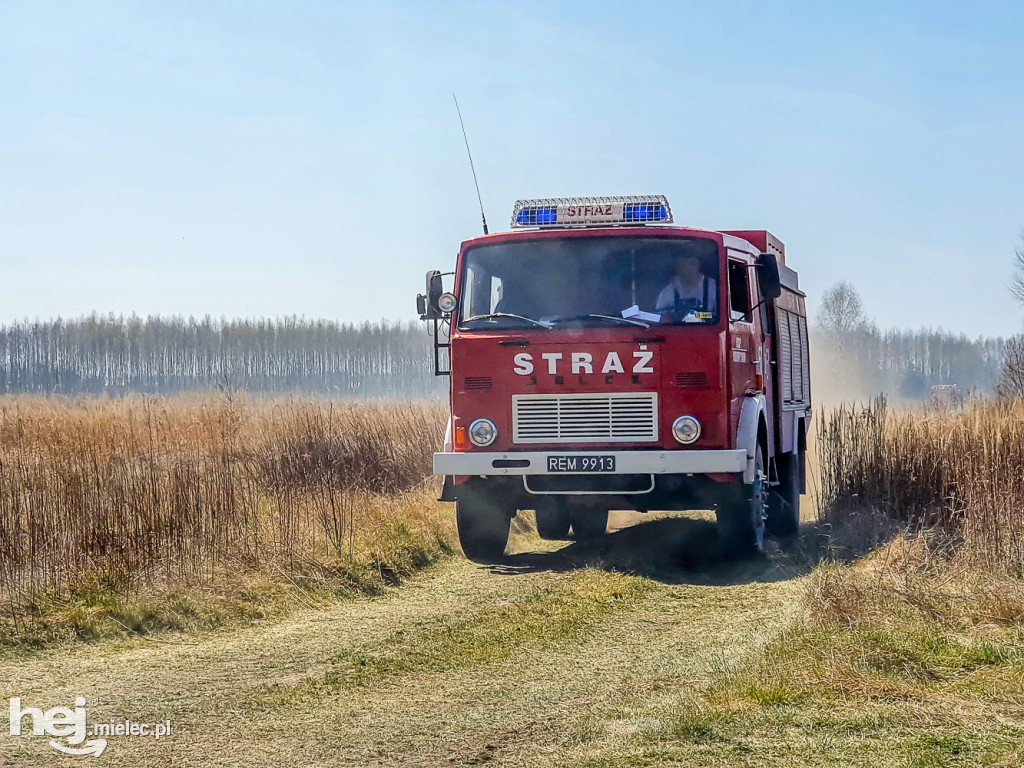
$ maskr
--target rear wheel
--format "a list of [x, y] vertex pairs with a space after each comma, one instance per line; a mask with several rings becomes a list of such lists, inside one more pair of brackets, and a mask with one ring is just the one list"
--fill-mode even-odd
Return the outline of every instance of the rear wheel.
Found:
[[460, 544], [467, 558], [477, 563], [490, 563], [502, 560], [508, 540], [511, 520], [515, 510], [485, 494], [467, 489], [460, 490], [456, 505], [456, 519]]
[[796, 535], [799, 529], [800, 513], [800, 497], [805, 456], [804, 451], [779, 455], [776, 460], [779, 483], [772, 491], [769, 501], [767, 524], [768, 531], [774, 535], [784, 537]]
[[537, 532], [541, 538], [549, 540], [559, 540], [568, 538], [571, 522], [565, 499], [551, 498], [539, 498], [535, 512]]
[[593, 539], [605, 535], [607, 527], [609, 514], [608, 510], [590, 509], [578, 509], [570, 512], [570, 519], [574, 535], [577, 540]]
[[768, 485], [762, 448], [758, 445], [755, 454], [755, 469], [753, 483], [734, 486], [719, 505], [716, 513], [720, 536], [729, 552], [738, 556], [751, 556], [763, 551]]

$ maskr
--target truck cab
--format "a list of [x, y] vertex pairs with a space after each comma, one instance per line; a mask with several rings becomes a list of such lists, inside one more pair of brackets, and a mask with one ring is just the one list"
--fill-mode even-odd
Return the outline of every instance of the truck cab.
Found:
[[434, 455], [434, 472], [445, 477], [442, 500], [454, 501], [461, 546], [470, 559], [490, 563], [504, 556], [511, 520], [519, 510], [535, 510], [539, 535], [550, 538], [602, 536], [611, 509], [656, 510], [715, 509], [723, 544], [739, 555], [762, 550], [766, 531], [787, 536], [797, 532], [810, 406], [806, 312], [796, 273], [785, 264], [785, 245], [765, 230], [714, 231], [674, 225], [670, 205], [663, 196], [518, 200], [509, 231], [463, 241], [457, 257], [452, 291], [444, 291], [440, 272], [428, 272], [426, 294], [417, 298], [421, 317], [434, 325], [435, 373], [450, 375], [450, 417], [443, 449]]

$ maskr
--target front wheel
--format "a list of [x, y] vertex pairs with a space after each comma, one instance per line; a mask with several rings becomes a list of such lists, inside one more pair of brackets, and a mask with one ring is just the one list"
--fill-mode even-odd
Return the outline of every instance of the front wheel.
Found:
[[459, 494], [456, 504], [456, 520], [460, 544], [467, 558], [477, 563], [493, 563], [501, 560], [508, 542], [511, 520], [516, 511], [481, 493], [463, 489]]
[[731, 554], [742, 557], [755, 555], [763, 551], [764, 545], [765, 520], [768, 490], [768, 479], [765, 469], [763, 452], [759, 444], [756, 450], [754, 479], [752, 483], [733, 486], [719, 505], [716, 512], [720, 537]]

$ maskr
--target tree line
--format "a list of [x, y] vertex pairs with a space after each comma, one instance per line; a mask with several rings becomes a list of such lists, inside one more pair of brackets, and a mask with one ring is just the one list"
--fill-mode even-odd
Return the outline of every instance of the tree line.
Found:
[[342, 396], [403, 397], [430, 395], [444, 392], [444, 382], [433, 375], [431, 341], [423, 324], [383, 321], [353, 324], [294, 318], [243, 320], [149, 317], [93, 316], [77, 319], [12, 323], [0, 328], [0, 392], [78, 394], [138, 392], [167, 394], [226, 386], [261, 393], [283, 392], [328, 393]]
[[[354, 324], [294, 318], [239, 320], [95, 315], [72, 320], [21, 322], [0, 327], [0, 393], [90, 394], [135, 392], [168, 394], [227, 386], [262, 393], [299, 392], [368, 397], [415, 397], [443, 394], [448, 381], [433, 375], [432, 341], [421, 323], [383, 321]], [[840, 283], [825, 293], [811, 339], [813, 382], [818, 398], [870, 396], [881, 391], [909, 399], [926, 398], [935, 384], [956, 384], [961, 391], [989, 393], [1006, 384], [1008, 355], [1019, 349], [1014, 339], [968, 337], [943, 331], [881, 330], [864, 315], [859, 296], [850, 284]]]
[[1001, 337], [969, 339], [966, 335], [931, 329], [909, 330], [880, 330], [874, 322], [865, 316], [859, 294], [850, 283], [839, 282], [823, 294], [821, 306], [812, 336], [812, 379], [826, 397], [866, 397], [883, 392], [895, 397], [907, 399], [926, 399], [935, 385], [956, 385], [962, 395], [972, 391], [984, 394], [996, 393], [1003, 376], [1007, 353], [1015, 341]]
[[[869, 396], [881, 392], [913, 399], [925, 397], [934, 385], [956, 384], [962, 394], [971, 391], [1008, 398], [1024, 397], [1024, 335], [1018, 332], [1008, 337], [968, 339], [965, 335], [927, 329], [918, 331], [894, 330], [882, 332], [865, 316], [859, 294], [851, 284], [841, 280], [824, 293], [812, 340], [817, 339], [816, 355], [811, 356], [815, 382], [824, 383], [827, 394], [849, 397]], [[1024, 237], [1013, 253], [1013, 276], [1008, 287], [1012, 296], [1024, 307]]]

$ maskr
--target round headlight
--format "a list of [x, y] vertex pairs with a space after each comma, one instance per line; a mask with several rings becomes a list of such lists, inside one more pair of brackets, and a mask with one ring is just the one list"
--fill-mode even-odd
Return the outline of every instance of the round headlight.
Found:
[[470, 426], [468, 432], [471, 442], [478, 447], [485, 447], [491, 444], [495, 439], [497, 435], [497, 429], [493, 422], [488, 419], [482, 418], [474, 421]]
[[456, 307], [456, 297], [451, 292], [444, 292], [438, 299], [438, 307], [444, 312], [449, 313], [454, 311]]
[[672, 426], [672, 431], [673, 435], [678, 442], [682, 444], [687, 445], [694, 443], [700, 437], [701, 431], [701, 426], [698, 420], [692, 416], [686, 415], [676, 419]]

